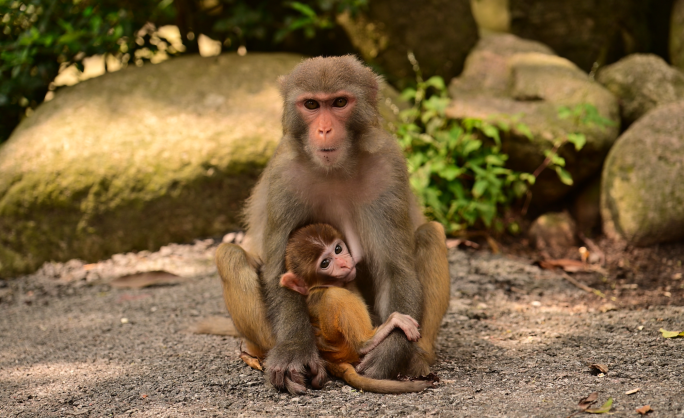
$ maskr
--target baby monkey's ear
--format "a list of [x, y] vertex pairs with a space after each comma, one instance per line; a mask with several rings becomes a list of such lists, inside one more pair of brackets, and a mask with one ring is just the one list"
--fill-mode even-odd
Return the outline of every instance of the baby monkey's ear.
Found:
[[308, 296], [309, 292], [308, 288], [305, 282], [300, 277], [289, 271], [281, 276], [280, 282], [280, 286], [288, 288], [303, 295]]

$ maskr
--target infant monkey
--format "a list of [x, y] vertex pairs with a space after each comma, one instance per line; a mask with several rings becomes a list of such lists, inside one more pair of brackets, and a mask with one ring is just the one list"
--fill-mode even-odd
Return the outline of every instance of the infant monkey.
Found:
[[365, 391], [381, 393], [395, 393], [418, 392], [433, 386], [432, 382], [423, 380], [409, 381], [379, 380], [359, 375], [352, 364], [357, 363], [396, 328], [401, 328], [409, 341], [417, 341], [420, 337], [417, 322], [412, 317], [396, 312], [392, 313], [385, 323], [374, 329], [366, 306], [361, 296], [345, 288], [357, 277], [355, 263], [340, 233], [329, 224], [312, 224], [296, 230], [291, 236], [286, 247], [286, 273], [281, 276], [280, 285], [306, 296], [309, 315], [317, 337], [317, 347], [326, 363], [326, 367], [329, 372], [354, 387]]

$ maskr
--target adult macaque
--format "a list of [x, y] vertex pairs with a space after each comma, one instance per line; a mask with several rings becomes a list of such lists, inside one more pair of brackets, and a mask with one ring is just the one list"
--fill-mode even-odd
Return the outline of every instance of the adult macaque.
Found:
[[363, 359], [357, 370], [372, 378], [393, 378], [399, 374], [426, 375], [434, 358], [434, 343], [449, 300], [449, 280], [444, 231], [438, 223], [425, 223], [409, 187], [406, 163], [397, 141], [382, 129], [377, 106], [379, 92], [378, 77], [352, 56], [307, 59], [279, 81], [284, 100], [283, 137], [247, 204], [246, 217], [248, 227], [245, 249], [228, 243], [218, 247], [216, 259], [223, 284], [225, 302], [237, 329], [245, 339], [247, 350], [257, 356], [266, 355], [265, 365], [269, 381], [276, 387], [298, 394], [306, 391], [305, 378], [317, 389], [325, 382], [326, 372], [318, 350], [304, 299], [279, 284], [284, 271], [285, 250], [290, 232], [311, 223], [328, 223], [343, 233], [356, 263], [356, 282], [379, 322], [385, 322], [393, 311], [409, 315], [422, 324], [422, 339], [416, 344], [409, 342], [401, 332], [393, 332]]
[[396, 312], [392, 313], [384, 324], [374, 329], [367, 309], [362, 297], [343, 287], [353, 282], [356, 274], [355, 263], [339, 232], [327, 224], [312, 224], [295, 231], [289, 241], [286, 250], [286, 273], [281, 276], [280, 284], [307, 297], [307, 304], [310, 317], [317, 339], [317, 346], [327, 364], [326, 369], [332, 374], [358, 389], [378, 393], [395, 393], [418, 392], [433, 386], [432, 382], [423, 380], [413, 381], [399, 381], [371, 379], [358, 374], [351, 363], [358, 363], [362, 357], [370, 352], [396, 328], [401, 328], [409, 341], [419, 341], [418, 322], [409, 316]]

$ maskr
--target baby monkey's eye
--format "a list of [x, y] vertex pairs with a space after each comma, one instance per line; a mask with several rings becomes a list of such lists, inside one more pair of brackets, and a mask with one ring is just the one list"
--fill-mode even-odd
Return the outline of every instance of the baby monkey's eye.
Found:
[[329, 268], [328, 267], [330, 263], [330, 259], [325, 259], [321, 262], [320, 267], [323, 269]]
[[344, 107], [347, 103], [348, 102], [346, 98], [342, 97], [338, 97], [340, 98], [336, 98], [333, 103], [333, 107]]
[[337, 244], [334, 251], [335, 251], [335, 254], [340, 254], [342, 252], [342, 248], [340, 244]]
[[304, 106], [308, 109], [312, 110], [317, 108], [320, 106], [318, 102], [310, 99], [305, 101]]

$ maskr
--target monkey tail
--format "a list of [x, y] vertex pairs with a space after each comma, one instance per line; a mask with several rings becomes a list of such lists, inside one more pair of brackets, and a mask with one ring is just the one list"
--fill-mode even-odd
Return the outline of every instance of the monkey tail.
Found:
[[359, 375], [350, 363], [328, 363], [327, 368], [331, 374], [343, 380], [354, 388], [368, 392], [392, 394], [415, 392], [420, 392], [427, 388], [433, 388], [434, 384], [429, 381], [402, 381], [374, 379]]
[[203, 334], [220, 335], [237, 337], [240, 336], [231, 318], [215, 316], [210, 316], [199, 321], [188, 329], [189, 331], [196, 334]]

